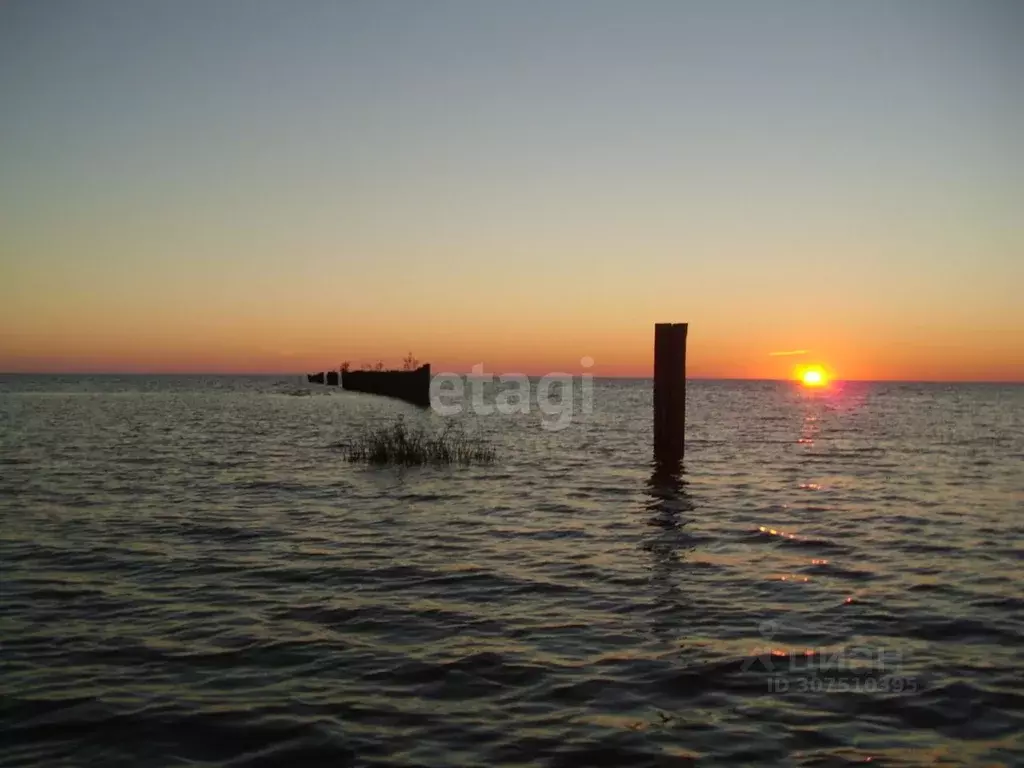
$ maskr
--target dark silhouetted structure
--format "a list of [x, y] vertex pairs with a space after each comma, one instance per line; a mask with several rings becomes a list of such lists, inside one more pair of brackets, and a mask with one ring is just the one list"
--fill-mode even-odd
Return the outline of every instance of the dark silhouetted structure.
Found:
[[320, 372], [315, 374], [307, 374], [307, 379], [309, 383], [315, 383], [324, 384], [324, 372]]
[[688, 323], [658, 323], [655, 328], [654, 375], [654, 446], [655, 462], [664, 466], [680, 462], [684, 454], [686, 383], [686, 346]]
[[425, 407], [430, 405], [430, 386], [431, 376], [429, 363], [410, 371], [386, 370], [369, 370], [341, 371], [341, 387], [347, 390], [392, 397]]
[[328, 371], [326, 374], [326, 384], [332, 386], [339, 386], [339, 373], [336, 371]]

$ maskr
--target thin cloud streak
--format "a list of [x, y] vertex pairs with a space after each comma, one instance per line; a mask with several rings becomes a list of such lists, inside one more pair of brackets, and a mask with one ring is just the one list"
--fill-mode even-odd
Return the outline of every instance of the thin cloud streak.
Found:
[[800, 350], [784, 351], [780, 351], [770, 352], [768, 356], [794, 356], [807, 354], [811, 351], [802, 349]]

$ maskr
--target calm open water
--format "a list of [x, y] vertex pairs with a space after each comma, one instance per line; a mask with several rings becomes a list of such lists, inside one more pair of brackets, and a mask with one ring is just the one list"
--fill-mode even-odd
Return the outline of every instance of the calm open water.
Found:
[[315, 387], [287, 377], [0, 377], [0, 765], [446, 766], [839, 765], [1024, 765], [1024, 386], [849, 383], [825, 394], [771, 382], [690, 382], [687, 460], [682, 477], [651, 477], [651, 383], [642, 381], [598, 381], [592, 411], [561, 432], [544, 430], [541, 413], [462, 417], [499, 445], [496, 466], [401, 470], [347, 465], [332, 445], [366, 423], [398, 415], [441, 423], [440, 417], [394, 401]]

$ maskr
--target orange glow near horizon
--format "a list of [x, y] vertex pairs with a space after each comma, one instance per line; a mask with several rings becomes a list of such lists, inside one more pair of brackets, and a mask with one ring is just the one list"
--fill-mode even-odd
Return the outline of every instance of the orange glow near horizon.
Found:
[[[453, 308], [440, 310], [421, 297], [412, 297], [400, 309], [382, 309], [374, 299], [357, 292], [340, 311], [335, 303], [312, 293], [304, 298], [282, 278], [282, 291], [241, 296], [208, 294], [198, 285], [179, 307], [160, 300], [120, 303], [112, 294], [104, 304], [92, 295], [19, 295], [0, 305], [0, 325], [11, 332], [0, 334], [0, 373], [258, 373], [292, 375], [335, 368], [347, 359], [354, 367], [373, 366], [379, 359], [387, 367], [399, 367], [408, 351], [438, 372], [468, 373], [478, 362], [494, 374], [590, 373], [598, 377], [652, 377], [654, 320], [664, 317], [690, 321], [686, 374], [693, 379], [749, 379], [801, 381], [803, 369], [820, 365], [827, 381], [845, 380], [1024, 381], [1024, 328], [1010, 323], [1005, 328], [928, 326], [828, 324], [826, 319], [807, 329], [802, 322], [766, 311], [756, 324], [696, 297], [683, 310], [667, 304], [653, 311], [619, 301], [620, 314], [610, 315], [597, 302], [573, 297], [551, 302], [545, 310], [514, 316], [486, 311], [485, 300], [472, 293], [443, 296]], [[443, 317], [447, 325], [442, 334], [422, 317]], [[529, 297], [515, 295], [522, 306], [533, 306]], [[789, 355], [772, 355], [773, 350], [795, 350]], [[580, 362], [588, 356], [594, 364], [585, 368]]]
[[[267, 318], [162, 318], [152, 312], [148, 322], [118, 324], [95, 315], [82, 318], [76, 327], [59, 317], [61, 327], [33, 328], [23, 319], [21, 328], [0, 341], [0, 373], [239, 373], [294, 374], [336, 368], [346, 359], [355, 367], [372, 366], [380, 359], [388, 367], [399, 367], [407, 351], [439, 372], [467, 373], [480, 362], [487, 372], [541, 375], [552, 372], [590, 373], [598, 377], [651, 377], [653, 324], [575, 323], [567, 327], [502, 327], [489, 318], [436, 338], [430, 328], [380, 321], [368, 332], [335, 324], [319, 324], [299, 311], [288, 317], [283, 310]], [[693, 379], [788, 379], [809, 389], [823, 389], [803, 373], [819, 368], [824, 385], [836, 381], [840, 369], [844, 380], [1021, 381], [1024, 377], [1024, 354], [1013, 352], [1014, 341], [994, 334], [943, 348], [903, 338], [815, 336], [814, 349], [831, 361], [794, 365], [791, 358], [768, 355], [775, 334], [763, 328], [743, 334], [729, 328], [692, 323], [687, 358], [687, 376]], [[42, 316], [57, 327], [55, 313]], [[593, 359], [593, 366], [581, 366], [584, 357]]]

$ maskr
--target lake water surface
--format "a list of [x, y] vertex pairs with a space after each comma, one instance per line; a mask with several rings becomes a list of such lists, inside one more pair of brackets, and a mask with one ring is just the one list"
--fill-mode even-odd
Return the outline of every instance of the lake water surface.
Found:
[[396, 417], [442, 424], [440, 416], [389, 400], [308, 385], [294, 377], [0, 377], [0, 765], [205, 766], [471, 766], [876, 765], [1024, 765], [1024, 386], [854, 383], [814, 392], [787, 383], [692, 381], [689, 388], [687, 457], [681, 474], [651, 471], [651, 382], [599, 379], [590, 414], [580, 413], [564, 431], [544, 430], [541, 413], [460, 417], [499, 447], [495, 466], [401, 470], [348, 465], [333, 445], [364, 425]]

